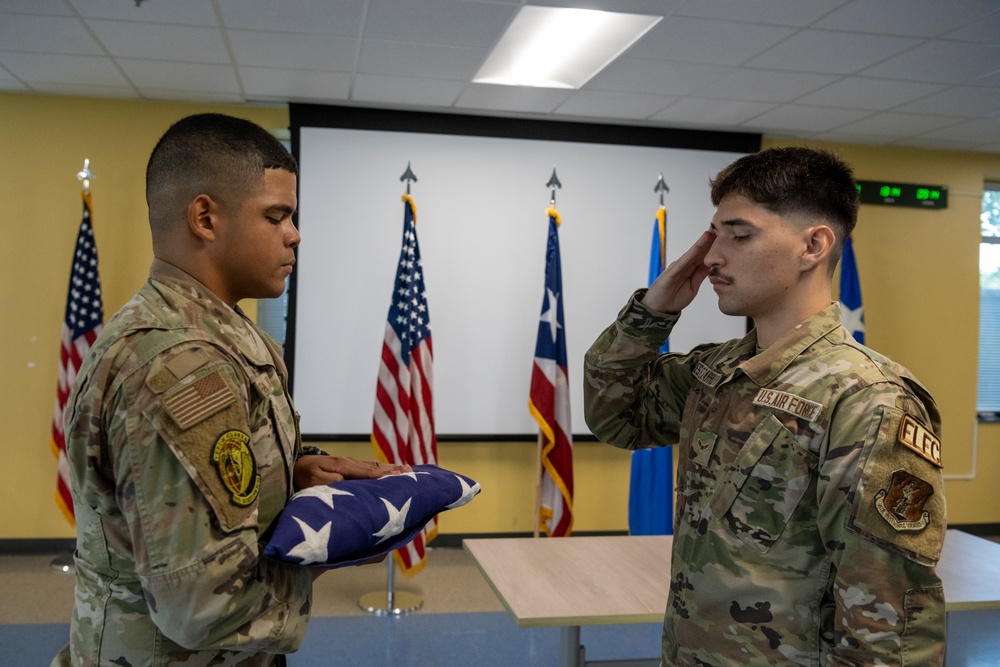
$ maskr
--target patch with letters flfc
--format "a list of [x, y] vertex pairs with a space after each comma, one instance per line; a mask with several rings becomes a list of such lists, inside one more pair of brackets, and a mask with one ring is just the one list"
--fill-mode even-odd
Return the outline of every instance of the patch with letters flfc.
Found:
[[932, 485], [902, 469], [893, 472], [888, 490], [882, 489], [874, 496], [875, 510], [898, 532], [917, 532], [923, 530], [930, 521], [929, 513], [923, 509], [926, 503], [934, 493]]
[[212, 459], [222, 482], [228, 492], [232, 503], [241, 507], [249, 506], [258, 496], [261, 482], [253, 453], [249, 446], [249, 436], [237, 430], [228, 430], [219, 437], [213, 448]]

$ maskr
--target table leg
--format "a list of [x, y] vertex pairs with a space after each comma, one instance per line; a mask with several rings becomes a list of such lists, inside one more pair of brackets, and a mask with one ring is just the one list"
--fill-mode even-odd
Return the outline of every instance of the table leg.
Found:
[[565, 626], [561, 628], [560, 641], [560, 665], [563, 667], [583, 667], [585, 661], [583, 655], [584, 648], [580, 643], [580, 626]]

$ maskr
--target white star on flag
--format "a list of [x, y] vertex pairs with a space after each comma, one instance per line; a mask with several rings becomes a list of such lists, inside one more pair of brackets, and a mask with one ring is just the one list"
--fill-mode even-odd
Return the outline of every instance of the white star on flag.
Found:
[[380, 498], [384, 504], [388, 512], [389, 519], [382, 529], [373, 535], [381, 538], [378, 543], [382, 542], [389, 538], [399, 534], [404, 530], [406, 518], [413, 498], [408, 499], [401, 509], [394, 507], [391, 502], [384, 498]]
[[842, 313], [843, 326], [853, 335], [857, 332], [865, 332], [865, 327], [863, 317], [863, 306], [861, 305], [853, 309], [849, 308], [841, 301], [840, 305]]
[[465, 479], [458, 475], [454, 475], [461, 485], [462, 494], [460, 498], [454, 502], [446, 506], [445, 509], [453, 509], [466, 504], [471, 501], [474, 496], [478, 491], [479, 484], [476, 484], [475, 493], [473, 487], [468, 484]]
[[289, 555], [302, 559], [303, 563], [317, 563], [326, 561], [328, 554], [328, 546], [330, 535], [331, 522], [327, 522], [318, 532], [297, 517], [293, 517], [303, 532], [304, 540], [288, 551]]
[[559, 295], [555, 293], [550, 289], [546, 288], [547, 294], [547, 301], [548, 309], [541, 314], [540, 321], [545, 322], [549, 325], [553, 343], [557, 340], [557, 329], [561, 326], [558, 321], [558, 303]]
[[354, 496], [350, 492], [327, 486], [320, 485], [308, 488], [296, 494], [296, 497], [315, 497], [330, 507], [330, 509], [334, 509], [333, 495]]

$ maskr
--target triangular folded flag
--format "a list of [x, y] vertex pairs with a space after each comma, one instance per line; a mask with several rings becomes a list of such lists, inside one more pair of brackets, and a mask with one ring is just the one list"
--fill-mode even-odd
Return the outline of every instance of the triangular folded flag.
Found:
[[307, 488], [293, 495], [276, 521], [274, 529], [263, 551], [264, 556], [288, 563], [335, 567], [363, 562], [388, 553], [409, 542], [438, 513], [467, 504], [480, 492], [480, 485], [467, 477], [429, 464], [411, 466], [413, 472], [372, 479], [348, 480]]

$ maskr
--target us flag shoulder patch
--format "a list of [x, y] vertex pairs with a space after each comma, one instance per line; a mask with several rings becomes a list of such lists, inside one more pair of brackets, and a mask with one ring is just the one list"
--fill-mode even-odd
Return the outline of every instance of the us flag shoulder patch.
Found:
[[220, 371], [216, 370], [188, 385], [172, 390], [163, 396], [162, 403], [168, 414], [181, 430], [186, 430], [218, 412], [236, 400], [235, 394], [223, 377]]

